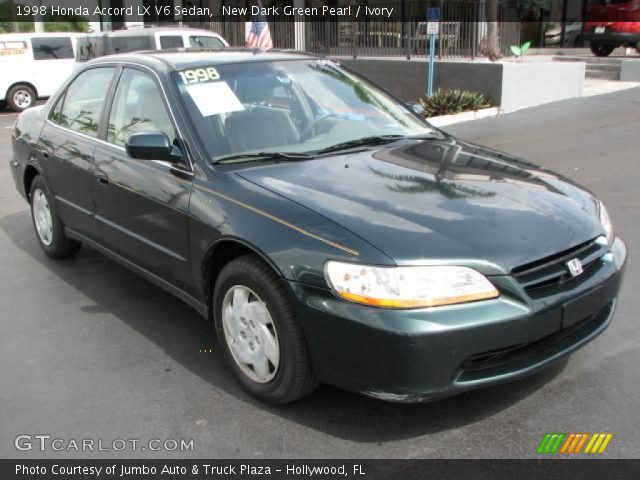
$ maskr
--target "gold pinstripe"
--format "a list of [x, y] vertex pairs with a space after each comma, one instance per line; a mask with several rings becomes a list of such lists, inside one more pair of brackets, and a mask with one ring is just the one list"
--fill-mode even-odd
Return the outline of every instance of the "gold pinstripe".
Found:
[[358, 256], [359, 252], [329, 240], [288, 222], [265, 211], [259, 209], [221, 193], [194, 183], [195, 188], [205, 191], [229, 201], [235, 204], [243, 207], [256, 213], [279, 223], [304, 235], [322, 242], [333, 247], [341, 250], [353, 255]]

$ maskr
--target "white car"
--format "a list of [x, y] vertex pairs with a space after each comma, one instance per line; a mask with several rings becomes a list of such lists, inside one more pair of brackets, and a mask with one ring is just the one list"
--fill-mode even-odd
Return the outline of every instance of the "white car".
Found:
[[38, 98], [46, 98], [53, 94], [64, 81], [74, 71], [76, 48], [77, 33], [17, 33], [15, 34], [0, 34], [0, 102], [5, 102], [13, 111], [21, 111], [34, 105]]
[[185, 27], [170, 27], [140, 26], [116, 31], [94, 34], [84, 34], [78, 40], [77, 62], [82, 62], [106, 55], [121, 53], [127, 53], [148, 50], [169, 50], [187, 48], [199, 48], [216, 49], [229, 46], [228, 42], [220, 35], [211, 31]]

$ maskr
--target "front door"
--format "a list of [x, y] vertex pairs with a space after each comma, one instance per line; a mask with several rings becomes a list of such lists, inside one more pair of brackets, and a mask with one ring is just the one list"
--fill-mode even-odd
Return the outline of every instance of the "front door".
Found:
[[105, 143], [101, 143], [95, 150], [96, 180], [93, 189], [97, 219], [105, 246], [115, 252], [183, 290], [189, 290], [193, 283], [189, 260], [188, 233], [188, 210], [192, 184], [192, 176], [168, 162], [132, 159], [128, 156], [124, 146], [129, 135], [138, 132], [160, 131], [166, 133], [173, 142], [177, 142], [177, 134], [160, 89], [154, 78], [145, 71], [134, 68], [124, 68], [118, 81], [110, 111]]

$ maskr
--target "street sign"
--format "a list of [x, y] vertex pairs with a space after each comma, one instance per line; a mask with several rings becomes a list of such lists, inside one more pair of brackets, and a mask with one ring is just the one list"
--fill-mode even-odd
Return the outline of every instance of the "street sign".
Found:
[[435, 58], [435, 45], [436, 41], [435, 38], [439, 32], [440, 12], [440, 8], [433, 7], [427, 9], [427, 33], [429, 36], [429, 47], [428, 78], [427, 93], [428, 97], [431, 97], [433, 93], [434, 70], [435, 64], [434, 60]]

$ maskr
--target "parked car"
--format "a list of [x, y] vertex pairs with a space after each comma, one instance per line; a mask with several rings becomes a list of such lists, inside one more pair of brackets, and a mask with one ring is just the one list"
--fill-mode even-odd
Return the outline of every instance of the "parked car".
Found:
[[[565, 26], [565, 35], [563, 47], [577, 47], [581, 45], [582, 22], [572, 21], [574, 22], [568, 22]], [[545, 36], [544, 45], [547, 47], [552, 46], [550, 47], [556, 46], [560, 47], [562, 34], [562, 26], [559, 22], [544, 32]]]
[[409, 108], [358, 75], [329, 60], [288, 52], [226, 49], [222, 52], [158, 53], [115, 55], [87, 62], [46, 105], [22, 112], [11, 135], [14, 156], [9, 165], [18, 191], [29, 201], [37, 241], [48, 256], [59, 259], [75, 255], [82, 243], [101, 252], [191, 305], [214, 325], [224, 356], [242, 385], [255, 396], [270, 403], [289, 403], [313, 391], [320, 381], [389, 401], [425, 401], [525, 376], [579, 349], [605, 330], [613, 317], [626, 259], [626, 247], [614, 231], [603, 202], [575, 182], [523, 160], [455, 138], [429, 125]]
[[584, 35], [586, 40], [590, 42], [590, 48], [594, 55], [602, 57], [610, 55], [615, 48], [622, 46], [635, 47], [640, 53], [640, 0], [592, 0], [589, 6], [588, 15], [588, 20], [585, 24]]
[[34, 105], [38, 98], [46, 98], [55, 92], [73, 71], [77, 34], [71, 33], [18, 33], [14, 34], [0, 34], [0, 95], [0, 102], [5, 102], [13, 111], [21, 111]]
[[107, 55], [119, 53], [127, 53], [146, 50], [162, 50], [184, 48], [205, 48], [216, 49], [229, 46], [226, 40], [218, 34], [210, 31], [185, 27], [159, 27], [153, 26], [147, 27], [137, 26], [132, 28], [102, 33], [83, 35], [78, 40], [77, 61], [82, 62]]

